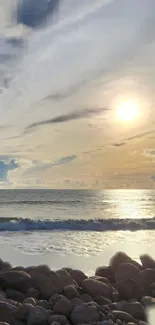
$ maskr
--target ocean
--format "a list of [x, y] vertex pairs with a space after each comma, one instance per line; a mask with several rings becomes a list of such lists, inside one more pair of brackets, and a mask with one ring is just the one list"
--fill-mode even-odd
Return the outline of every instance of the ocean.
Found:
[[119, 245], [123, 248], [133, 244], [142, 247], [142, 245], [146, 248], [155, 244], [155, 191], [151, 190], [105, 190], [101, 191], [89, 190], [0, 190], [0, 243], [8, 245], [13, 250], [26, 254], [34, 255], [53, 254], [64, 257], [68, 255], [88, 257], [99, 255], [108, 248]]

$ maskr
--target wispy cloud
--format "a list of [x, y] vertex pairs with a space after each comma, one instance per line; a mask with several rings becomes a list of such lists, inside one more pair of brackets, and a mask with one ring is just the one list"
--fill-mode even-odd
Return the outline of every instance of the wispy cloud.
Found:
[[84, 118], [88, 118], [93, 116], [97, 116], [102, 113], [103, 114], [107, 109], [102, 108], [102, 109], [97, 108], [95, 109], [86, 109], [78, 111], [73, 112], [65, 115], [60, 115], [51, 119], [45, 120], [31, 124], [25, 129], [28, 130], [32, 128], [36, 128], [40, 126], [52, 124], [65, 123], [69, 121], [82, 119]]
[[151, 130], [146, 132], [145, 132], [137, 134], [138, 135], [134, 135], [130, 137], [124, 139], [124, 140], [128, 140], [126, 141], [137, 139], [142, 138], [153, 133], [155, 133], [155, 130]]
[[76, 155], [73, 155], [69, 156], [63, 157], [53, 162], [46, 161], [44, 162], [33, 162], [33, 167], [26, 171], [29, 173], [33, 172], [44, 171], [48, 170], [53, 167], [61, 165], [64, 165], [69, 163], [75, 160], [77, 157]]

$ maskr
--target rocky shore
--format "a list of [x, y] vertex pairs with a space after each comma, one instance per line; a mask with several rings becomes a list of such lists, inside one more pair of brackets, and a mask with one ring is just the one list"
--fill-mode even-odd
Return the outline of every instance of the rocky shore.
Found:
[[65, 267], [56, 271], [52, 271], [47, 265], [43, 265], [26, 267], [19, 266], [13, 267], [7, 262], [0, 260], [0, 325], [70, 325], [85, 325], [89, 324], [96, 325], [135, 325], [147, 325], [147, 308], [155, 304], [155, 261], [150, 256], [146, 255], [139, 256], [141, 263], [138, 263], [122, 252], [118, 252], [111, 257], [109, 265], [99, 267], [93, 276], [89, 277], [81, 271]]

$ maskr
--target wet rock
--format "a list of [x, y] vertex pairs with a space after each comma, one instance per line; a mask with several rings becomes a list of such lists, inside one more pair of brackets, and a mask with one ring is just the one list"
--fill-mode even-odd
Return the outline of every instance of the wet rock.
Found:
[[23, 303], [27, 303], [32, 305], [35, 306], [36, 304], [36, 299], [31, 297], [27, 298], [25, 298], [23, 302]]
[[25, 298], [25, 294], [19, 291], [12, 289], [7, 289], [5, 292], [7, 296], [8, 299], [11, 299], [15, 301], [22, 302]]
[[72, 298], [76, 298], [80, 297], [80, 295], [78, 291], [77, 290], [75, 285], [67, 285], [69, 286], [65, 286], [63, 290], [63, 294], [70, 300], [74, 299]]
[[137, 273], [138, 275], [140, 271], [139, 270], [135, 265], [128, 263], [122, 263], [116, 268], [115, 275], [115, 282], [118, 282], [126, 278], [133, 278]]
[[62, 325], [69, 325], [69, 321], [67, 319], [64, 315], [53, 315], [49, 317], [48, 321], [49, 325], [52, 325], [53, 322], [57, 322], [61, 324]]
[[25, 273], [27, 272], [19, 271], [6, 271], [0, 273], [0, 284], [3, 288], [8, 289], [6, 288], [18, 290], [22, 292], [27, 292], [28, 289], [31, 284], [31, 280], [29, 274]]
[[134, 298], [134, 299], [138, 300], [142, 297], [143, 291], [142, 289], [137, 282], [132, 279], [128, 278], [125, 278], [125, 279], [116, 283], [116, 286], [119, 292], [121, 298], [124, 299], [130, 299]]
[[72, 305], [70, 301], [68, 299], [64, 298], [63, 298], [59, 300], [55, 305], [53, 310], [55, 314], [61, 314], [67, 317], [71, 314], [72, 309]]
[[145, 255], [141, 255], [140, 258], [142, 264], [145, 269], [149, 268], [151, 269], [155, 269], [155, 261], [152, 257], [147, 254], [143, 254]]
[[96, 307], [97, 306], [86, 304], [82, 304], [84, 305], [78, 306], [72, 311], [71, 316], [71, 320], [73, 324], [74, 325], [76, 325], [81, 323], [85, 323], [95, 322], [99, 321], [100, 317], [100, 315]]
[[45, 270], [48, 272], [43, 274], [38, 273], [38, 271], [32, 275], [31, 275], [34, 286], [34, 287], [38, 289], [41, 297], [41, 299], [48, 299], [53, 295], [62, 291], [62, 288], [60, 279], [59, 275], [55, 272]]
[[20, 320], [26, 320], [29, 313], [33, 308], [34, 306], [30, 304], [26, 303], [23, 304], [17, 307], [15, 314], [16, 318]]
[[93, 279], [89, 278], [85, 280], [84, 280], [82, 284], [82, 287], [85, 292], [89, 294], [93, 297], [102, 296], [104, 296], [108, 298], [111, 297], [111, 292], [112, 294], [111, 288], [107, 285], [103, 283]]
[[125, 312], [121, 311], [118, 311], [116, 310], [112, 312], [112, 313], [115, 318], [115, 320], [118, 319], [122, 320], [120, 321], [131, 322], [136, 323], [136, 320], [129, 314]]
[[145, 312], [143, 306], [138, 302], [127, 302], [123, 301], [125, 302], [119, 302], [117, 305], [117, 309], [122, 311], [126, 312], [132, 316], [136, 319], [138, 319], [145, 320], [146, 318]]
[[27, 292], [27, 297], [30, 297], [38, 299], [39, 297], [39, 291], [37, 289], [33, 288], [29, 288]]
[[103, 267], [98, 267], [96, 270], [95, 275], [98, 276], [104, 277], [106, 278], [111, 282], [109, 283], [113, 283], [115, 279], [114, 278], [114, 267], [112, 266], [101, 266]]
[[38, 325], [42, 324], [40, 325], [46, 324], [48, 318], [48, 314], [45, 309], [39, 306], [34, 306], [29, 312], [27, 319], [27, 325]]
[[71, 276], [78, 285], [80, 286], [81, 284], [87, 277], [82, 271], [78, 270], [71, 270], [70, 273]]

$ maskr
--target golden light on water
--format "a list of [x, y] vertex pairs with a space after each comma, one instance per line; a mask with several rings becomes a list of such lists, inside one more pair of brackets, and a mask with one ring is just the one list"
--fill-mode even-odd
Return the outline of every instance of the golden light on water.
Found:
[[122, 102], [119, 106], [117, 110], [117, 116], [119, 120], [119, 121], [124, 122], [130, 122], [136, 120], [138, 117], [139, 110], [138, 106], [135, 102], [129, 101], [125, 101], [127, 102]]

